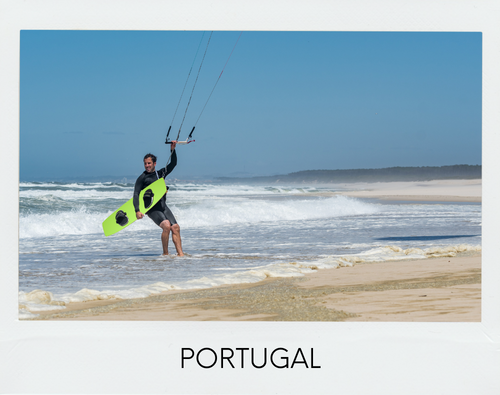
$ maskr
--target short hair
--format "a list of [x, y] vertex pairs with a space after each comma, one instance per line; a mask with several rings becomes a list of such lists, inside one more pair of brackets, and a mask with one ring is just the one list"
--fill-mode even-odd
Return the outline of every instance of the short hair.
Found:
[[157, 162], [157, 160], [156, 156], [150, 153], [149, 153], [147, 154], [146, 154], [143, 160], [146, 160], [147, 158], [151, 158], [154, 164], [155, 163]]

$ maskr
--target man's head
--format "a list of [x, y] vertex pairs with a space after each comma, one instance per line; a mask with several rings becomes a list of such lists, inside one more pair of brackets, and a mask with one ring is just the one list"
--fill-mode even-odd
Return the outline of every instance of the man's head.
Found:
[[155, 171], [156, 161], [157, 160], [156, 156], [150, 153], [144, 157], [144, 167], [147, 172], [150, 173], [154, 171]]

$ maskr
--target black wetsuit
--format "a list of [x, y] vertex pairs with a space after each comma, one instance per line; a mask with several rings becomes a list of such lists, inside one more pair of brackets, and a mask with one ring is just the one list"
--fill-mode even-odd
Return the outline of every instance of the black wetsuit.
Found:
[[[136, 213], [139, 212], [139, 195], [142, 190], [160, 178], [164, 178], [169, 174], [170, 174], [177, 164], [177, 156], [175, 150], [172, 153], [170, 163], [165, 168], [149, 173], [145, 171], [140, 175], [136, 181], [133, 198], [133, 202]], [[158, 226], [165, 219], [169, 220], [172, 226], [177, 223], [175, 218], [171, 211], [166, 204], [166, 194], [146, 213]]]

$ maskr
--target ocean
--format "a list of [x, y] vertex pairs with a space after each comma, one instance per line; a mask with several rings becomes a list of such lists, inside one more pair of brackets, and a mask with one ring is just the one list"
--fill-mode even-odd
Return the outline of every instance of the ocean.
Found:
[[299, 276], [317, 270], [390, 260], [412, 259], [416, 261], [433, 256], [451, 256], [460, 252], [481, 250], [481, 203], [427, 202], [395, 202], [345, 197], [334, 193], [342, 190], [341, 186], [268, 186], [173, 182], [168, 181], [167, 203], [179, 223], [185, 257], [177, 257], [171, 239], [169, 245], [170, 256], [162, 256], [161, 229], [148, 217], [137, 221], [117, 234], [105, 238], [101, 223], [115, 210], [132, 197], [134, 184], [130, 183], [103, 182], [99, 183], [20, 182], [19, 249], [19, 318], [32, 318], [38, 311], [64, 309], [67, 302], [143, 297], [174, 289], [208, 288], [220, 285], [257, 282], [269, 277]]

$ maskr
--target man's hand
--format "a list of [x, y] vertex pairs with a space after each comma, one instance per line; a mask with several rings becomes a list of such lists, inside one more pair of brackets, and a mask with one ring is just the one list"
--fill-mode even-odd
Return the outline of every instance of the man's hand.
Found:
[[136, 218], [138, 219], [142, 219], [144, 216], [144, 214], [139, 211], [137, 212], [136, 213]]
[[177, 143], [178, 142], [174, 140], [174, 141], [171, 142], [171, 150], [172, 152], [175, 148]]

